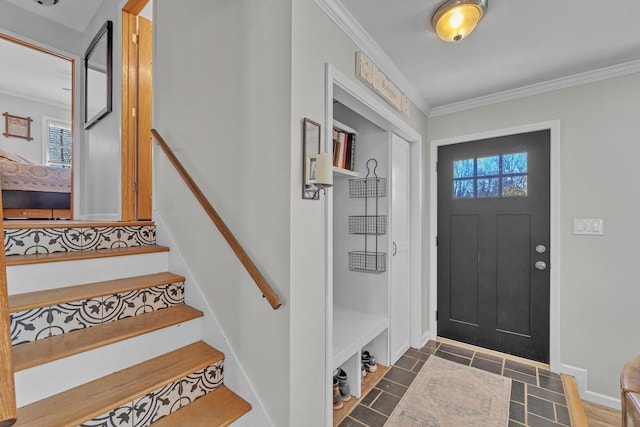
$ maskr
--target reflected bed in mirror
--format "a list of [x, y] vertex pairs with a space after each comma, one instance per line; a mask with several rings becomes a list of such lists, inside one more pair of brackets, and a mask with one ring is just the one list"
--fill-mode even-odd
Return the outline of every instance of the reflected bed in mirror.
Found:
[[113, 48], [112, 21], [107, 21], [99, 30], [87, 49], [84, 57], [85, 73], [85, 121], [84, 128], [88, 129], [99, 121], [109, 113], [112, 109], [112, 56]]

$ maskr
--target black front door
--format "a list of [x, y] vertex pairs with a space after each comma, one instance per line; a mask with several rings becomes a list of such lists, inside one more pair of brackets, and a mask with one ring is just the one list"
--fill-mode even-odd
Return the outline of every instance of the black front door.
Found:
[[438, 335], [444, 337], [547, 363], [549, 359], [549, 309], [550, 131], [546, 130], [439, 147], [438, 153]]

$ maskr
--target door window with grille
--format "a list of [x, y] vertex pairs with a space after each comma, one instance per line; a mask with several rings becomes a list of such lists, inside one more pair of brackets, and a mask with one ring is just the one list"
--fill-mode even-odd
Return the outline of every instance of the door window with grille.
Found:
[[515, 153], [478, 157], [453, 161], [453, 199], [527, 196], [527, 151]]

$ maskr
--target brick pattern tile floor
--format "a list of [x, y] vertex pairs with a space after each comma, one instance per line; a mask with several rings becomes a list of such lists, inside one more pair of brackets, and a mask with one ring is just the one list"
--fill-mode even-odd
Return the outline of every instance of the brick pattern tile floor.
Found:
[[560, 376], [547, 370], [526, 364], [445, 343], [430, 341], [420, 350], [409, 349], [352, 411], [348, 417], [341, 423], [339, 427], [382, 427], [427, 359], [433, 355], [452, 361], [512, 378], [512, 384], [509, 417], [509, 427], [520, 427], [524, 426], [539, 427], [570, 426], [569, 413]]

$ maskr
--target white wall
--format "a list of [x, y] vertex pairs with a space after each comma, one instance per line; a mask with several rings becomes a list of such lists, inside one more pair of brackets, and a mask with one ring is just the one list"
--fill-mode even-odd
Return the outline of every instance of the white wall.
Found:
[[[82, 58], [86, 49], [97, 32], [107, 20], [113, 21], [113, 85], [112, 112], [88, 130], [82, 130], [83, 139], [78, 165], [80, 170], [79, 189], [80, 198], [79, 213], [79, 219], [98, 219], [117, 220], [121, 218], [121, 139], [120, 135], [121, 121], [121, 11], [122, 6], [120, 0], [104, 0], [101, 6], [85, 31], [81, 36]], [[77, 116], [82, 128], [84, 121], [84, 98], [77, 107]], [[82, 73], [75, 78], [81, 81], [84, 89], [84, 65], [81, 66]]]
[[[557, 119], [561, 120], [561, 242], [559, 250], [561, 263], [560, 301], [561, 364], [588, 369], [588, 398], [609, 404], [619, 397], [619, 375], [624, 363], [640, 353], [640, 337], [635, 320], [640, 299], [640, 275], [637, 268], [637, 243], [640, 239], [640, 227], [636, 219], [640, 204], [640, 197], [636, 189], [638, 162], [640, 155], [640, 101], [634, 88], [640, 87], [640, 73], [622, 77], [429, 119], [429, 140], [451, 137]], [[605, 236], [576, 236], [572, 234], [572, 218], [604, 218]]]
[[156, 224], [157, 244], [168, 246], [172, 249], [168, 254], [168, 270], [185, 277], [185, 303], [202, 311], [204, 315], [202, 321], [201, 334], [199, 338], [225, 354], [224, 367], [224, 384], [252, 405], [252, 409], [239, 420], [233, 423], [234, 427], [258, 427], [271, 425], [269, 417], [264, 411], [263, 405], [258, 399], [246, 374], [218, 321], [217, 317], [204, 297], [202, 291], [202, 287], [194, 278], [175, 242], [166, 227], [161, 216], [156, 212], [154, 219]]
[[[319, 7], [313, 0], [294, 0], [292, 4], [292, 68], [291, 156], [291, 184], [290, 188], [291, 206], [291, 293], [290, 297], [291, 315], [291, 425], [324, 425], [331, 422], [331, 413], [324, 410], [331, 405], [327, 385], [330, 380], [323, 369], [310, 369], [309, 367], [325, 367], [325, 309], [327, 301], [327, 293], [325, 271], [325, 250], [326, 223], [324, 202], [325, 198], [322, 194], [319, 201], [303, 200], [300, 195], [302, 183], [301, 169], [302, 149], [302, 118], [307, 117], [322, 124], [322, 142], [331, 124], [326, 124], [325, 111], [325, 63], [330, 63], [355, 81], [355, 53], [360, 49]], [[421, 134], [426, 135], [427, 120], [420, 111], [412, 106], [410, 118], [398, 115]], [[428, 295], [425, 275], [423, 295]], [[359, 85], [369, 91], [367, 87], [358, 81]]]
[[[171, 147], [268, 280], [285, 304], [277, 311], [273, 310], [190, 193], [175, 175], [158, 150], [154, 153], [156, 209], [160, 213], [213, 310], [238, 357], [275, 424], [279, 426], [296, 425], [289, 422], [290, 341], [289, 336], [290, 239], [289, 222], [290, 155], [291, 43], [291, 0], [263, 2], [239, 0], [177, 2], [169, 0], [156, 0], [154, 4], [154, 125]], [[305, 363], [305, 371], [315, 368]]]
[[[4, 149], [10, 152], [22, 155], [38, 164], [44, 164], [46, 159], [43, 156], [44, 152], [43, 145], [43, 124], [43, 117], [53, 118], [67, 122], [71, 122], [71, 114], [70, 107], [65, 108], [61, 106], [57, 106], [0, 93], [0, 113], [9, 112], [9, 114], [24, 117], [29, 117], [33, 120], [31, 123], [31, 136], [34, 140], [28, 141], [22, 138], [0, 136], [0, 148]], [[2, 120], [2, 132], [4, 132], [4, 117], [0, 117]]]

